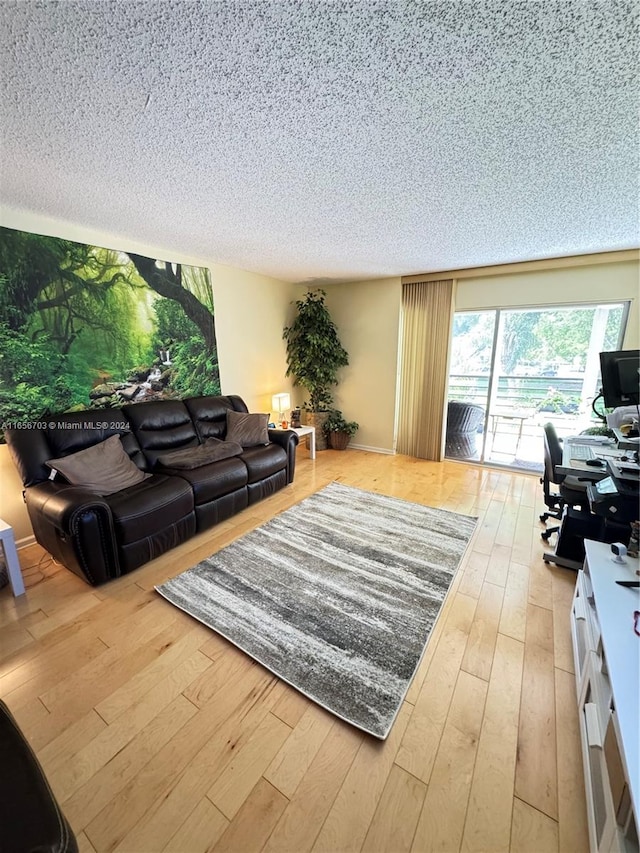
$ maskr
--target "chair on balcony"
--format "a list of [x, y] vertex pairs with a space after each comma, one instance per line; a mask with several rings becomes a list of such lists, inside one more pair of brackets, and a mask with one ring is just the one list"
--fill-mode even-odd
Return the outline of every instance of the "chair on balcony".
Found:
[[445, 451], [446, 456], [456, 458], [471, 458], [477, 455], [476, 444], [476, 434], [482, 431], [485, 417], [485, 412], [483, 408], [474, 404], [460, 401], [449, 401], [448, 406], [446, 430]]

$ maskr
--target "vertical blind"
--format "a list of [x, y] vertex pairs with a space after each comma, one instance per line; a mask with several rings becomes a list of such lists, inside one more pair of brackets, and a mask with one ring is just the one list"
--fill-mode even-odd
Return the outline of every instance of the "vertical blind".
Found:
[[449, 345], [453, 307], [453, 280], [403, 283], [402, 300], [402, 343], [397, 452], [434, 461], [441, 461], [442, 455]]

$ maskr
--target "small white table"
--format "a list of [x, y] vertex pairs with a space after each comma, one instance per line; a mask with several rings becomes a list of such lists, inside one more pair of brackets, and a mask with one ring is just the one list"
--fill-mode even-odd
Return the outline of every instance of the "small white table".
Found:
[[523, 427], [524, 422], [531, 416], [530, 413], [513, 411], [511, 412], [495, 412], [491, 413], [492, 423], [492, 436], [494, 443], [499, 421], [502, 420], [509, 422], [518, 422], [518, 429], [515, 449], [514, 453], [517, 454], [522, 437]]
[[[295, 429], [291, 427], [287, 428], [299, 435], [299, 438], [303, 436], [309, 436], [309, 451], [310, 459], [315, 460], [316, 456], [316, 446], [315, 427], [305, 425]], [[277, 430], [282, 431], [287, 431], [280, 428], [282, 427], [276, 427]]]
[[15, 542], [14, 533], [12, 527], [0, 518], [0, 541], [2, 544], [9, 578], [14, 596], [18, 596], [25, 593], [25, 589], [18, 557]]

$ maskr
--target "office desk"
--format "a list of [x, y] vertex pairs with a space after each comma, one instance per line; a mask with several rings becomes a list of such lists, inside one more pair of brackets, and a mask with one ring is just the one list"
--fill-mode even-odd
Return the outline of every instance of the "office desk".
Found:
[[[628, 528], [629, 516], [635, 514], [637, 507], [637, 499], [631, 501], [623, 485], [624, 494], [610, 500], [601, 498], [596, 491], [596, 483], [608, 477], [613, 477], [617, 487], [621, 487], [616, 475], [615, 462], [623, 453], [614, 445], [602, 445], [581, 441], [579, 436], [572, 440], [566, 438], [563, 444], [563, 463], [555, 468], [559, 473], [589, 481], [587, 491], [591, 512], [581, 512], [565, 507], [554, 552], [545, 552], [542, 557], [545, 563], [554, 563], [558, 566], [577, 570], [582, 566], [583, 551], [582, 540], [613, 541], [624, 538]], [[595, 454], [606, 463], [601, 467], [589, 466], [582, 460], [573, 460], [571, 450], [573, 444], [587, 444], [593, 448]]]
[[595, 454], [605, 462], [609, 458], [615, 459], [623, 453], [614, 445], [602, 445], [591, 442], [580, 441], [580, 436], [573, 439], [566, 438], [563, 443], [563, 456], [561, 465], [556, 466], [557, 473], [581, 477], [586, 477], [594, 482], [598, 481], [609, 474], [606, 464], [599, 467], [589, 465], [583, 460], [573, 460], [571, 452], [572, 445], [580, 444], [591, 446]]
[[640, 451], [640, 440], [638, 437], [634, 438], [629, 438], [617, 428], [614, 428], [613, 431], [617, 441], [619, 449], [623, 450]]

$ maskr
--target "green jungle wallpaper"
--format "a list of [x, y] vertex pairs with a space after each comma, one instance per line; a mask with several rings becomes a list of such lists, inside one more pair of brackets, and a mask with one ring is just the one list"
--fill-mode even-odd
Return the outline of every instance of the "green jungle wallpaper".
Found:
[[220, 386], [210, 274], [206, 268], [173, 264], [138, 255], [0, 227], [0, 427], [42, 419], [50, 414], [94, 408], [116, 407], [132, 402], [220, 393]]

